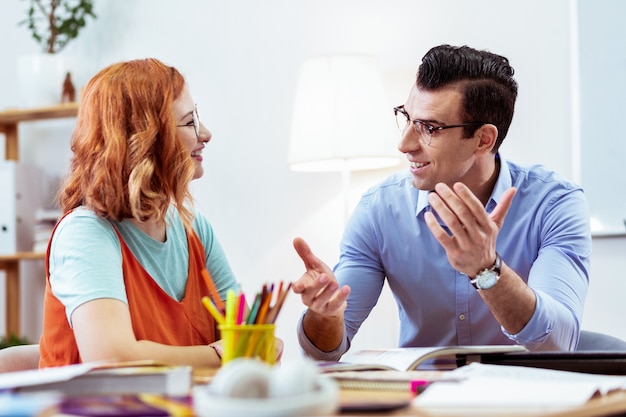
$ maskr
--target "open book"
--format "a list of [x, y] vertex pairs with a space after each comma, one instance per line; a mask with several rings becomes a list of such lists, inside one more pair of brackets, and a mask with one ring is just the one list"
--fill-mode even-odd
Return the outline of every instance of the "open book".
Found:
[[320, 371], [325, 372], [350, 371], [381, 370], [410, 371], [418, 369], [423, 363], [432, 359], [445, 359], [456, 360], [458, 355], [478, 355], [490, 353], [523, 352], [529, 351], [523, 346], [517, 345], [478, 345], [474, 346], [449, 346], [427, 347], [415, 347], [388, 349], [369, 349], [346, 354], [340, 362], [318, 362]]
[[80, 395], [106, 395], [144, 393], [163, 394], [176, 396], [189, 394], [192, 386], [192, 369], [188, 366], [171, 366], [150, 361], [139, 361], [123, 363], [88, 363], [15, 372], [0, 374], [0, 390], [9, 390], [20, 393], [33, 392], [46, 392], [55, 391], [62, 392], [65, 396]]

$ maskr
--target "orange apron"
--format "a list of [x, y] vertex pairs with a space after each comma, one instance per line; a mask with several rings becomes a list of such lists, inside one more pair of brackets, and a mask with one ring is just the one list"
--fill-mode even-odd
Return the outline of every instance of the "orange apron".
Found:
[[[161, 288], [144, 269], [125, 243], [119, 232], [115, 229], [121, 244], [123, 276], [134, 334], [137, 340], [148, 340], [167, 345], [178, 346], [205, 345], [213, 342], [218, 338], [214, 320], [200, 300], [204, 296], [216, 293], [215, 287], [206, 269], [204, 247], [194, 230], [186, 232], [189, 251], [189, 268], [185, 294], [180, 303], [165, 292]], [[73, 333], [66, 318], [65, 307], [53, 294], [50, 287], [49, 266], [50, 244], [46, 256], [46, 288], [44, 298], [44, 308], [43, 331], [40, 341], [40, 359], [39, 368], [79, 363], [81, 360]]]

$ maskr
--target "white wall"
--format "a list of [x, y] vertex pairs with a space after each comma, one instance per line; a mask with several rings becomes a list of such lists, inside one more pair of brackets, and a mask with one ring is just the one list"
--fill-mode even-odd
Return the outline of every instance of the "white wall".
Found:
[[626, 2], [610, 0], [580, 1], [579, 15], [580, 19], [579, 29], [580, 61], [580, 124], [581, 146], [581, 181], [587, 192], [597, 228], [606, 232], [626, 233], [626, 194], [621, 192], [626, 186], [626, 177], [615, 168], [623, 163], [626, 147], [623, 130], [615, 128], [626, 116], [626, 108], [621, 104], [626, 86], [624, 71], [626, 64], [626, 37], [624, 31], [624, 18], [626, 14]]
[[[205, 176], [192, 185], [198, 204], [212, 222], [235, 270], [248, 293], [258, 290], [264, 281], [296, 280], [304, 269], [291, 246], [292, 237], [305, 236], [319, 256], [331, 265], [336, 261], [342, 221], [341, 183], [339, 174], [311, 174], [291, 172], [286, 164], [291, 112], [298, 66], [305, 57], [324, 54], [363, 53], [379, 57], [388, 91], [390, 109], [405, 100], [421, 57], [431, 47], [440, 43], [465, 44], [507, 55], [515, 68], [520, 90], [514, 122], [503, 148], [504, 155], [522, 162], [541, 162], [571, 178], [574, 172], [571, 142], [569, 0], [517, 0], [513, 1], [413, 0], [234, 0], [226, 2], [198, 0], [155, 2], [150, 0], [98, 1], [96, 6], [97, 20], [90, 23], [80, 38], [64, 52], [83, 64], [73, 75], [79, 85], [101, 67], [120, 60], [153, 56], [179, 68], [186, 75], [204, 122], [215, 136], [205, 153]], [[71, 121], [37, 122], [23, 127], [22, 159], [45, 167], [51, 174], [62, 175], [67, 168]], [[0, 18], [1, 37], [4, 41], [0, 109], [13, 106], [20, 101], [14, 62], [19, 54], [38, 51], [23, 27], [15, 26], [23, 17], [24, 2], [3, 2]], [[393, 302], [387, 293], [355, 341], [355, 346], [395, 346], [397, 336], [397, 316]], [[278, 334], [286, 343], [285, 358], [299, 357], [294, 326], [303, 307], [295, 296], [290, 296], [278, 323]], [[609, 279], [625, 269], [616, 263], [625, 242], [615, 239], [597, 255], [608, 257], [610, 262], [594, 263], [593, 279]], [[600, 329], [626, 337], [626, 331], [612, 325], [598, 294], [591, 293], [589, 310], [594, 313], [587, 327]], [[28, 315], [24, 328], [28, 335], [36, 339], [40, 328], [39, 288], [33, 288], [36, 296], [23, 299]], [[351, 197], [354, 204], [362, 191], [388, 174], [388, 170], [354, 175]], [[41, 283], [41, 276], [28, 281]]]

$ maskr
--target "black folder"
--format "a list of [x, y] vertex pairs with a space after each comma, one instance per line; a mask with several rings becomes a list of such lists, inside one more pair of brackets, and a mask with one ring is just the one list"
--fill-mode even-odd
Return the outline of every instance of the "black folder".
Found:
[[597, 374], [614, 375], [626, 375], [626, 352], [606, 351], [589, 351], [555, 352], [523, 352], [495, 353], [475, 355], [457, 355], [457, 367], [473, 362], [478, 362], [488, 364], [522, 366]]

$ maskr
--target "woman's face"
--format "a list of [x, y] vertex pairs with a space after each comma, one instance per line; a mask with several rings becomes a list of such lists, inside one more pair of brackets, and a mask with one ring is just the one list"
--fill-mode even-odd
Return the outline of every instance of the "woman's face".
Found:
[[199, 120], [195, 104], [188, 89], [185, 88], [179, 98], [174, 101], [173, 105], [174, 113], [179, 131], [179, 135], [184, 145], [189, 151], [192, 159], [196, 165], [194, 179], [199, 178], [203, 175], [204, 170], [202, 164], [202, 152], [206, 143], [210, 141], [212, 136], [210, 132]]

